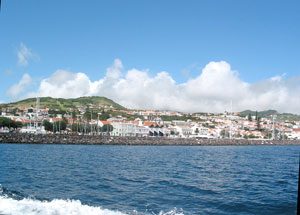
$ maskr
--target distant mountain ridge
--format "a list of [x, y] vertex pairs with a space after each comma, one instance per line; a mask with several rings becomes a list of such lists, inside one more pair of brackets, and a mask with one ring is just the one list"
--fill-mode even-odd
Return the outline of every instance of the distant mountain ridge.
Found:
[[[40, 97], [40, 108], [58, 109], [65, 110], [76, 107], [77, 106], [81, 106], [85, 107], [90, 104], [99, 105], [104, 105], [111, 106], [117, 109], [122, 110], [127, 109], [112, 100], [105, 97], [91, 96], [89, 97], [83, 97], [66, 99], [62, 98], [42, 97]], [[14, 102], [6, 104], [1, 104], [0, 107], [36, 107], [36, 98], [29, 98], [16, 102]]]
[[[300, 115], [289, 113], [279, 113], [278, 111], [274, 110], [266, 110], [264, 111], [257, 111], [257, 115], [260, 117], [266, 117], [264, 118], [271, 117], [273, 115], [277, 115], [277, 119], [280, 120], [300, 120]], [[242, 116], [248, 116], [250, 113], [252, 116], [256, 116], [256, 111], [248, 110], [246, 110], [239, 113]]]

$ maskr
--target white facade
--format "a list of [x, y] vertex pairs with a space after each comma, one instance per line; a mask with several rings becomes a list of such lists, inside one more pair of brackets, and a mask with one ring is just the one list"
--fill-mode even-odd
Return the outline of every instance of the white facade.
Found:
[[149, 134], [149, 128], [142, 126], [136, 126], [135, 136], [142, 137], [147, 137]]
[[34, 127], [28, 128], [22, 128], [20, 131], [20, 133], [24, 133], [35, 134], [46, 134], [46, 129], [45, 131], [44, 126], [40, 127], [42, 128], [32, 128]]
[[193, 131], [189, 126], [180, 126], [176, 125], [176, 129], [180, 136], [181, 137], [187, 137], [191, 135], [192, 135]]
[[111, 124], [113, 127], [113, 131], [111, 133], [112, 136], [135, 136], [135, 124], [131, 123], [119, 122], [112, 122]]

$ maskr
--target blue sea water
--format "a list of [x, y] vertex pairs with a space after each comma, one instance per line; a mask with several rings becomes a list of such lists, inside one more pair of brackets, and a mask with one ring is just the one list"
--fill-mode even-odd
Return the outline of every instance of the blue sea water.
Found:
[[54, 145], [0, 144], [0, 214], [15, 215], [27, 215], [49, 214], [53, 215], [82, 214], [121, 215], [125, 214], [134, 215], [207, 215], [212, 214], [216, 215], [231, 214], [245, 215], [274, 214], [282, 215], [287, 214], [296, 214], [298, 176], [299, 146], [150, 146], [101, 146], [79, 145]]

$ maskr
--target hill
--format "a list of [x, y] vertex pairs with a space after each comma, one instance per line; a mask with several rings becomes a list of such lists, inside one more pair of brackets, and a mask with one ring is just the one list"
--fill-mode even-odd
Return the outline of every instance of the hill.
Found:
[[[272, 116], [270, 115], [277, 115], [277, 119], [280, 120], [285, 120], [292, 121], [296, 120], [296, 121], [300, 120], [300, 116], [296, 114], [288, 113], [279, 113], [275, 110], [266, 110], [264, 111], [258, 111], [257, 114], [259, 117], [263, 117], [267, 118]], [[256, 111], [246, 110], [241, 112], [240, 111], [240, 116], [248, 116], [250, 113], [253, 117], [254, 116], [256, 115]]]
[[[40, 108], [58, 109], [62, 110], [66, 110], [70, 108], [74, 108], [77, 106], [81, 106], [86, 107], [90, 104], [97, 105], [102, 105], [111, 106], [115, 108], [116, 109], [122, 110], [126, 109], [124, 107], [105, 97], [102, 97], [93, 96], [89, 97], [85, 97], [66, 99], [60, 98], [44, 97], [40, 97]], [[11, 103], [5, 104], [0, 105], [2, 107], [13, 107], [11, 108], [20, 107], [35, 107], [36, 105], [36, 98], [29, 98], [20, 101]]]

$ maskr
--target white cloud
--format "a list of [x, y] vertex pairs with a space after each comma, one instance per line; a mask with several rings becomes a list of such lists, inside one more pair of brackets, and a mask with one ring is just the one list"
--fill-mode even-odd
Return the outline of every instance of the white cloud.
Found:
[[29, 60], [37, 57], [37, 55], [32, 52], [29, 48], [27, 48], [25, 44], [22, 43], [21, 42], [20, 47], [17, 54], [18, 58], [18, 64], [22, 66], [27, 66]]
[[120, 60], [116, 59], [111, 67], [107, 69], [105, 77], [96, 81], [91, 81], [87, 75], [83, 73], [74, 73], [64, 70], [58, 70], [49, 78], [42, 80], [37, 91], [27, 95], [30, 96], [45, 96], [69, 98], [83, 96], [105, 96], [112, 99], [124, 106], [130, 108], [153, 109], [161, 109], [176, 110], [186, 112], [222, 112], [230, 109], [230, 101], [233, 100], [233, 111], [239, 111], [247, 109], [258, 110], [275, 109], [281, 112], [287, 112], [300, 113], [300, 93], [300, 79], [296, 78], [284, 80], [282, 76], [277, 76], [255, 83], [248, 83], [239, 79], [237, 71], [232, 70], [230, 65], [224, 61], [208, 63], [197, 77], [189, 80], [182, 84], [177, 84], [168, 72], [163, 72], [157, 73], [154, 77], [149, 75], [149, 71], [145, 70], [131, 69], [127, 71], [123, 71], [123, 66]]
[[90, 94], [90, 88], [91, 83], [88, 77], [83, 73], [77, 73], [75, 74], [70, 72], [66, 70], [58, 70], [49, 78], [45, 79], [41, 81], [37, 95], [42, 96], [48, 96], [60, 98], [70, 98], [82, 96]]
[[21, 79], [18, 83], [12, 86], [6, 91], [6, 95], [15, 99], [21, 94], [25, 92], [26, 88], [29, 87], [32, 81], [31, 76], [30, 78], [29, 74], [24, 74]]

